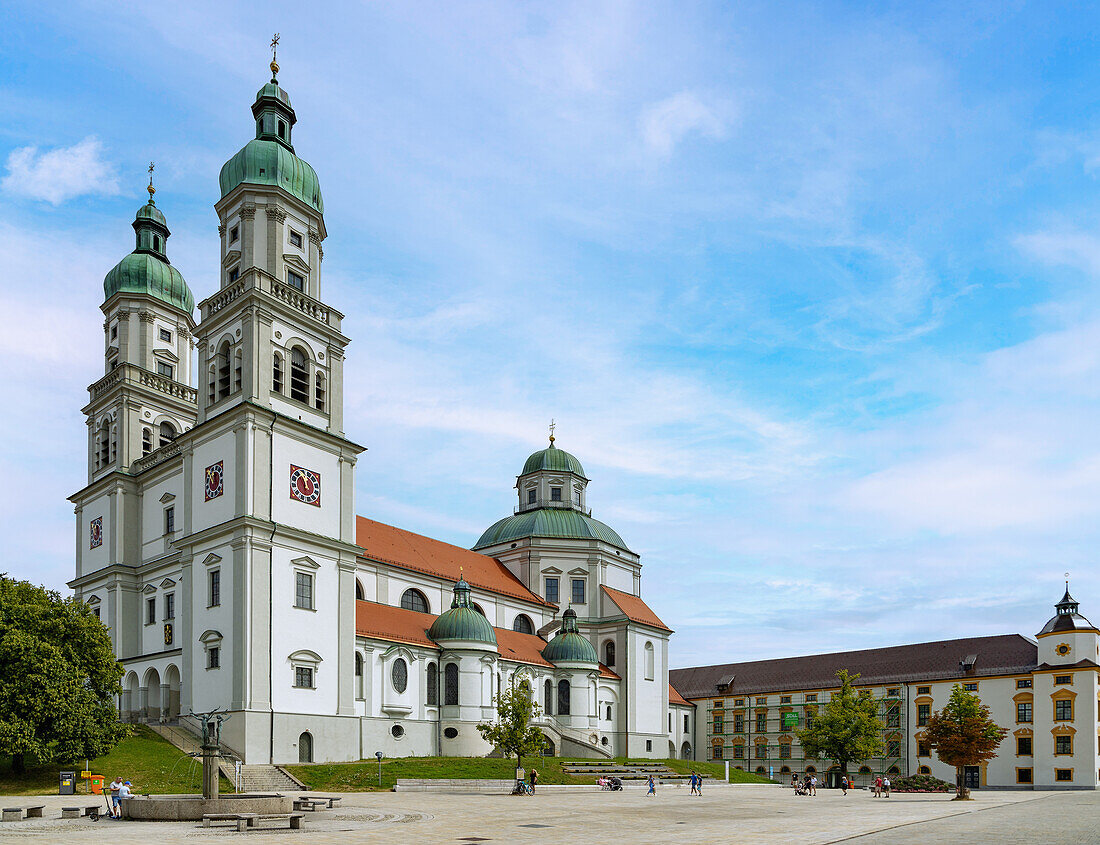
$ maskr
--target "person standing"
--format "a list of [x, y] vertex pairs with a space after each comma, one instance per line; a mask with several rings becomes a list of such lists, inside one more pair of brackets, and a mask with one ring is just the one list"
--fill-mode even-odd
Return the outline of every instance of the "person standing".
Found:
[[116, 776], [115, 780], [110, 784], [111, 804], [111, 818], [119, 818], [120, 809], [119, 798], [119, 791], [123, 784], [122, 776]]
[[697, 778], [696, 774], [693, 770], [690, 774], [689, 782], [690, 784], [690, 794], [693, 795], [697, 794]]
[[647, 793], [647, 797], [656, 795], [656, 784], [653, 775], [649, 775], [647, 779], [648, 789]]
[[538, 774], [536, 769], [532, 767], [529, 772], [530, 788], [530, 794], [533, 795], [535, 794], [535, 789], [537, 782], [538, 778]]
[[877, 776], [874, 782], [874, 797], [876, 798], [881, 797], [882, 793], [883, 784], [883, 780], [881, 776]]
[[883, 780], [884, 797], [889, 798], [890, 796], [891, 783], [889, 778], [887, 775]]
[[817, 779], [816, 775], [812, 775], [810, 782], [810, 792], [811, 796], [816, 796]]
[[701, 798], [702, 777], [701, 773], [696, 773], [696, 794]]
[[840, 786], [842, 790], [842, 794], [845, 795], [847, 794], [848, 786], [847, 774], [842, 774], [840, 778]]

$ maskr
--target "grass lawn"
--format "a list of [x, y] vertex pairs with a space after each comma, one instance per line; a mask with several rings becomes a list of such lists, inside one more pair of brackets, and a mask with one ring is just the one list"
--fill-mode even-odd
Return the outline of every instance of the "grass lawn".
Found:
[[[192, 771], [191, 760], [167, 741], [144, 726], [136, 726], [134, 734], [121, 742], [107, 755], [91, 762], [90, 772], [105, 775], [108, 784], [119, 774], [132, 782], [134, 791], [138, 793], [201, 793], [201, 763], [196, 761]], [[83, 760], [70, 764], [52, 764], [45, 766], [28, 767], [25, 775], [17, 777], [11, 773], [10, 757], [0, 761], [0, 794], [9, 795], [57, 794], [60, 770], [73, 770], [79, 774], [85, 764]], [[231, 784], [222, 777], [220, 789], [227, 792], [233, 791]], [[78, 793], [85, 789], [88, 782], [78, 778], [77, 787]]]
[[[381, 788], [378, 779], [379, 768], [377, 762], [372, 760], [355, 763], [340, 763], [286, 766], [288, 770], [312, 791], [346, 792], [390, 790], [398, 779], [425, 778], [458, 779], [510, 779], [514, 776], [515, 760], [494, 758], [422, 757], [383, 759]], [[570, 775], [561, 770], [562, 761], [570, 762], [569, 758], [524, 758], [525, 769], [533, 765], [539, 771], [539, 782], [545, 784], [584, 784], [594, 782], [596, 776]], [[687, 774], [692, 770], [724, 780], [724, 765], [709, 762], [680, 760], [655, 760], [643, 762], [663, 764], [674, 771]], [[731, 783], [770, 783], [769, 779], [731, 768]]]

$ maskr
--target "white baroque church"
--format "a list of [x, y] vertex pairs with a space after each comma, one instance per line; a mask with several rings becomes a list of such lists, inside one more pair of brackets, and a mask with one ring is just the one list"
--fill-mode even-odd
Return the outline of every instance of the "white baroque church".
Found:
[[187, 722], [187, 712], [230, 711], [222, 741], [247, 763], [359, 760], [380, 751], [388, 756], [489, 754], [475, 724], [495, 717], [493, 697], [509, 684], [525, 684], [543, 710], [538, 720], [550, 752], [582, 757], [692, 757], [693, 707], [668, 686], [669, 629], [641, 599], [641, 560], [610, 527], [590, 517], [586, 476], [579, 460], [553, 444], [528, 458], [516, 480], [516, 511], [487, 529], [472, 551], [355, 515], [353, 474], [363, 448], [346, 437], [343, 413], [344, 316], [322, 300], [323, 203], [316, 173], [291, 146], [295, 114], [272, 61], [272, 80], [261, 88], [252, 107], [256, 135], [222, 167], [217, 211], [221, 244], [220, 280], [194, 320], [194, 296], [166, 253], [170, 230], [152, 195], [135, 217], [136, 247], [104, 278], [104, 376], [88, 388], [88, 485], [71, 497], [76, 513], [76, 573], [69, 586], [105, 623], [125, 672], [119, 706], [123, 720]]

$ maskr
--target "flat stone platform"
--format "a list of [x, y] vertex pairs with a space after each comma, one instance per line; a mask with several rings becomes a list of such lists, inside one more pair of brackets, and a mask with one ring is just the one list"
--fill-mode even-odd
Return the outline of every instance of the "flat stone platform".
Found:
[[662, 786], [654, 799], [643, 791], [544, 793], [531, 797], [489, 794], [383, 793], [346, 793], [338, 809], [308, 814], [301, 831], [268, 830], [243, 833], [201, 826], [201, 822], [61, 821], [60, 807], [74, 804], [72, 796], [0, 798], [3, 805], [46, 804], [45, 818], [0, 824], [0, 843], [52, 842], [79, 845], [95, 843], [195, 843], [215, 837], [246, 838], [249, 842], [286, 843], [298, 839], [313, 845], [344, 845], [354, 843], [453, 843], [479, 840], [498, 844], [576, 841], [594, 845], [628, 842], [645, 843], [693, 842], [816, 845], [851, 842], [860, 845], [933, 845], [964, 842], [1074, 845], [1100, 842], [1100, 792], [976, 791], [972, 802], [953, 802], [945, 795], [922, 794], [876, 799], [868, 792], [820, 790], [817, 797], [797, 797], [786, 787], [747, 785], [714, 786], [694, 798], [686, 786]]

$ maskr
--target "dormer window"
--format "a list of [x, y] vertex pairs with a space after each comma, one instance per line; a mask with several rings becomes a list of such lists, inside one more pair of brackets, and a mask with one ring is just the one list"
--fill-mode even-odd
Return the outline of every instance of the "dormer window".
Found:
[[285, 140], [286, 136], [286, 125], [284, 121], [280, 120], [278, 122], [278, 134], [279, 138]]
[[537, 492], [535, 488], [532, 488], [527, 491], [527, 504], [532, 505], [536, 503]]
[[239, 237], [239, 226], [234, 226], [230, 232], [230, 243], [234, 243], [238, 241]]
[[551, 502], [562, 502], [562, 487], [551, 487]]
[[300, 274], [287, 270], [287, 282], [291, 287], [304, 292], [304, 279]]
[[301, 250], [303, 243], [302, 235], [292, 230], [289, 233], [289, 241], [292, 246]]

